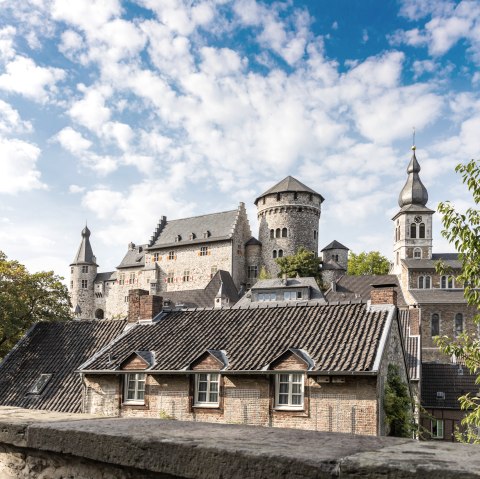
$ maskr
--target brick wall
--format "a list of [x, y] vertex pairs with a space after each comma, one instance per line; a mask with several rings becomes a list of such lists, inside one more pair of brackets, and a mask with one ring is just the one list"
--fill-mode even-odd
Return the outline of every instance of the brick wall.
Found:
[[374, 305], [386, 304], [390, 304], [397, 305], [397, 293], [394, 287], [379, 287], [377, 288], [373, 288], [371, 292], [371, 304]]

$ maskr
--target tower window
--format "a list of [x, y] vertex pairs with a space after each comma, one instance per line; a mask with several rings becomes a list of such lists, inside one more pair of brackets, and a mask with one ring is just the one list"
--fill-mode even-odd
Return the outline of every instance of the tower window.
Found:
[[454, 286], [453, 278], [454, 277], [445, 275], [441, 277], [441, 288], [444, 289], [452, 289]]
[[279, 258], [283, 257], [283, 250], [281, 249], [279, 250], [278, 251], [278, 256]]
[[309, 194], [309, 200], [312, 201], [313, 201], [313, 194]]
[[298, 198], [298, 193], [296, 192], [294, 192], [293, 196], [294, 200], [297, 200]]
[[410, 238], [416, 238], [416, 224], [414, 223], [413, 222], [410, 226]]
[[314, 229], [313, 234], [314, 239], [317, 239], [317, 231], [315, 230]]
[[275, 233], [274, 229], [271, 229], [270, 232], [270, 239], [274, 239], [275, 235]]
[[275, 232], [275, 234], [276, 238], [280, 238], [281, 234], [281, 232], [280, 228], [277, 228]]
[[463, 333], [463, 316], [461, 313], [457, 313], [455, 316], [455, 327], [454, 331], [455, 333], [455, 337], [457, 337]]
[[338, 262], [339, 256], [338, 254], [332, 254], [331, 257], [334, 261]]
[[281, 194], [279, 193], [277, 193], [277, 198], [276, 196], [278, 202], [279, 201], [281, 200]]
[[249, 279], [256, 279], [258, 276], [258, 268], [255, 264], [254, 266], [248, 266], [247, 275]]
[[88, 287], [88, 280], [86, 280], [82, 279], [81, 282], [81, 288], [83, 289], [87, 289]]
[[420, 223], [419, 228], [419, 238], [425, 238], [425, 223]]
[[88, 265], [82, 265], [81, 272], [84, 273], [88, 273]]
[[71, 270], [71, 274], [75, 273], [74, 272], [74, 268], [72, 265]]
[[73, 289], [73, 281], [71, 281], [70, 284], [70, 289]]
[[282, 231], [282, 237], [285, 238], [287, 237], [287, 228], [283, 228]]
[[439, 329], [440, 324], [439, 322], [440, 320], [438, 312], [431, 315], [431, 336], [438, 336], [440, 332], [440, 327]]
[[422, 252], [420, 248], [415, 248], [414, 251], [414, 258], [417, 259], [421, 259], [422, 255]]
[[277, 258], [277, 250], [273, 250], [272, 256], [273, 258]]

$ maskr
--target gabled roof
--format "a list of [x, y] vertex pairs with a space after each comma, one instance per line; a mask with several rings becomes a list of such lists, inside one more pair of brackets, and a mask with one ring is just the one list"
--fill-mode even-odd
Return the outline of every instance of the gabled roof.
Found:
[[335, 240], [333, 241], [322, 249], [321, 251], [326, 251], [330, 250], [337, 249], [349, 250], [350, 249], [340, 243], [337, 241]]
[[[479, 390], [479, 386], [475, 384], [476, 375], [470, 373], [466, 367], [459, 364], [422, 363], [422, 373], [421, 390], [422, 406], [430, 408], [441, 408], [456, 409], [460, 410], [460, 406], [458, 401], [458, 397], [469, 392], [475, 395]], [[445, 399], [437, 398], [437, 392], [445, 393]]]
[[118, 371], [119, 361], [110, 361], [109, 358], [123, 358], [127, 352], [142, 347], [155, 352], [156, 363], [151, 371], [184, 371], [185, 365], [208, 349], [226, 350], [228, 354], [228, 366], [225, 371], [261, 371], [274, 359], [289, 348], [304, 350], [315, 363], [313, 371], [355, 373], [372, 372], [380, 345], [380, 340], [392, 308], [380, 308], [370, 311], [365, 304], [294, 306], [270, 308], [226, 309], [172, 311], [164, 315], [159, 321], [148, 324], [137, 324], [95, 358], [83, 365], [83, 372]]
[[96, 259], [93, 253], [91, 245], [89, 239], [91, 233], [87, 226], [81, 232], [82, 239], [79, 248], [75, 257], [71, 265], [85, 264], [89, 264], [96, 265]]
[[[75, 413], [81, 412], [83, 384], [80, 375], [75, 372], [80, 365], [123, 332], [126, 321], [80, 321], [58, 322], [39, 322], [32, 327], [0, 365], [0, 405], [36, 409], [46, 409], [54, 411]], [[42, 374], [53, 374], [40, 395], [27, 393]]]
[[406, 307], [407, 305], [402, 292], [396, 275], [343, 275], [336, 283], [336, 292], [329, 288], [325, 294], [326, 299], [328, 302], [361, 300], [367, 302], [370, 298], [370, 294], [374, 284], [378, 285], [385, 284], [396, 284], [397, 300], [398, 307]]
[[227, 368], [228, 364], [228, 359], [227, 352], [223, 350], [212, 349], [208, 349], [198, 356], [191, 360], [185, 370], [191, 370], [193, 364], [198, 361], [202, 358], [207, 355], [211, 355], [218, 362], [221, 367], [218, 369], [223, 369]]
[[114, 272], [108, 272], [98, 273], [95, 278], [94, 282], [100, 282], [111, 281], [115, 280], [117, 275], [116, 271], [112, 271]]
[[[172, 246], [181, 246], [230, 239], [233, 234], [239, 209], [175, 220], [166, 221], [166, 222], [155, 241], [148, 249], [154, 249]], [[195, 236], [194, 240], [189, 238], [192, 232]], [[208, 232], [208, 236], [204, 237], [204, 233]], [[180, 235], [180, 240], [177, 239]]]
[[295, 178], [291, 176], [288, 176], [282, 180], [266, 191], [257, 198], [254, 203], [257, 204], [258, 200], [263, 197], [271, 194], [287, 192], [305, 192], [313, 194], [320, 198], [320, 201], [323, 202], [324, 198], [318, 193], [299, 181]]
[[143, 267], [145, 264], [145, 251], [146, 245], [140, 245], [136, 246], [130, 247], [121, 262], [117, 267], [118, 268]]

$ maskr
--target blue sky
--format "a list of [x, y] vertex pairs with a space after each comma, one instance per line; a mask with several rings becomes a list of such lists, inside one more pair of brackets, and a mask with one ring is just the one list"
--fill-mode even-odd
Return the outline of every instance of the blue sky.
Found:
[[[51, 269], [66, 276], [86, 220], [92, 232], [92, 244], [102, 271], [113, 269], [120, 262], [129, 242], [146, 243], [162, 214], [170, 219], [236, 208], [240, 200], [246, 203], [254, 236], [257, 228], [254, 198], [290, 173], [325, 196], [319, 234], [321, 248], [335, 238], [356, 252], [375, 249], [391, 258], [393, 230], [391, 221], [411, 153], [412, 127], [416, 128], [417, 157], [422, 167], [421, 178], [429, 190], [431, 209], [442, 200], [452, 200], [460, 209], [470, 204], [468, 195], [452, 168], [480, 154], [480, 1], [403, 0], [332, 0], [263, 2], [252, 0], [142, 0], [121, 2], [117, 0], [0, 0], [0, 249], [34, 270]], [[437, 252], [452, 250], [441, 237], [438, 213], [434, 226], [434, 247]]]

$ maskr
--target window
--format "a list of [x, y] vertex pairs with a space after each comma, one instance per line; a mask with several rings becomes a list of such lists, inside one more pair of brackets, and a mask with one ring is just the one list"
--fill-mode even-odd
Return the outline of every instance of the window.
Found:
[[129, 276], [129, 284], [135, 284], [135, 273], [130, 273]]
[[421, 259], [422, 255], [422, 252], [420, 248], [415, 248], [414, 251], [414, 259]]
[[273, 250], [272, 256], [273, 258], [277, 258], [277, 251], [275, 250]]
[[126, 375], [125, 382], [124, 403], [144, 404], [145, 388], [145, 373], [132, 373]]
[[309, 194], [309, 200], [312, 201], [313, 201], [313, 195], [311, 194]]
[[124, 298], [124, 302], [127, 303], [129, 302], [129, 296], [125, 296]]
[[257, 299], [259, 302], [270, 301], [276, 301], [276, 293], [258, 293], [257, 298]]
[[81, 288], [83, 289], [87, 289], [88, 287], [88, 280], [86, 280], [82, 279], [81, 282]]
[[168, 272], [166, 280], [167, 283], [173, 283], [174, 281], [174, 272]]
[[284, 300], [287, 301], [292, 301], [300, 299], [302, 299], [302, 292], [300, 291], [287, 291], [285, 292], [284, 293]]
[[279, 250], [278, 251], [278, 256], [279, 258], [283, 257], [283, 250], [281, 249]]
[[431, 336], [438, 336], [440, 333], [440, 320], [438, 312], [431, 315]]
[[211, 271], [210, 276], [211, 279], [214, 277], [217, 272], [217, 266], [215, 265], [211, 267]]
[[425, 223], [420, 223], [419, 228], [419, 238], [425, 238]]
[[208, 230], [204, 232], [203, 235], [204, 238], [207, 238], [211, 236], [211, 234], [209, 230]]
[[88, 273], [88, 265], [82, 265], [81, 272], [84, 273]]
[[274, 239], [275, 235], [274, 229], [271, 229], [270, 232], [270, 239]]
[[263, 197], [262, 202], [262, 204], [265, 204], [266, 200], [265, 197]]
[[126, 284], [125, 283], [125, 274], [123, 273], [121, 274], [120, 275], [119, 280], [119, 284], [122, 285]]
[[414, 223], [413, 222], [410, 226], [410, 238], [416, 238], [416, 224]]
[[175, 260], [175, 251], [169, 251], [168, 254], [168, 260]]
[[195, 400], [194, 402], [196, 406], [213, 407], [217, 407], [219, 404], [219, 373], [201, 373], [195, 375]]
[[435, 419], [431, 420], [431, 430], [432, 438], [437, 439], [443, 439], [444, 437], [444, 424], [443, 420], [439, 419]]
[[286, 238], [288, 233], [287, 228], [283, 228], [282, 231], [282, 237], [285, 238]]
[[418, 288], [421, 289], [430, 289], [431, 287], [431, 277], [429, 276], [419, 276], [418, 279]]
[[317, 232], [315, 229], [313, 232], [314, 239], [317, 239]]
[[457, 313], [455, 316], [455, 327], [454, 329], [455, 337], [457, 337], [463, 333], [463, 316], [461, 313]]
[[254, 279], [258, 277], [258, 266], [248, 266], [247, 271], [247, 277], [250, 279]]
[[52, 374], [40, 374], [40, 375], [28, 391], [28, 393], [33, 394], [41, 394], [44, 389], [50, 380], [52, 376]]
[[275, 232], [275, 236], [276, 238], [280, 238], [281, 232], [280, 228], [277, 228]]
[[70, 281], [70, 289], [73, 289], [73, 286], [74, 282], [72, 281]]
[[154, 253], [153, 256], [153, 260], [154, 262], [158, 262], [159, 261], [159, 257], [160, 257], [159, 253]]
[[303, 409], [304, 395], [304, 375], [300, 373], [282, 373], [276, 375], [275, 379], [276, 383], [276, 397], [275, 406], [279, 409]]
[[441, 277], [441, 288], [444, 289], [452, 289], [454, 286], [453, 276], [449, 276], [445, 275]]
[[95, 318], [98, 319], [104, 319], [104, 311], [101, 309], [97, 309], [95, 312]]
[[184, 270], [183, 277], [183, 282], [189, 282], [191, 278], [190, 275], [190, 271], [188, 270]]
[[298, 193], [296, 192], [294, 192], [293, 197], [294, 200], [297, 200], [298, 198]]
[[72, 265], [71, 270], [71, 274], [75, 273], [74, 272], [74, 268]]
[[203, 246], [200, 248], [200, 252], [199, 255], [202, 256], [206, 256], [210, 254], [209, 247], [207, 246]]
[[338, 258], [339, 258], [338, 254], [332, 254], [331, 257], [334, 261], [338, 262]]
[[178, 242], [182, 240], [182, 239], [181, 235], [176, 235], [175, 238], [175, 242]]
[[280, 201], [281, 199], [281, 194], [279, 193], [277, 193], [277, 201]]

